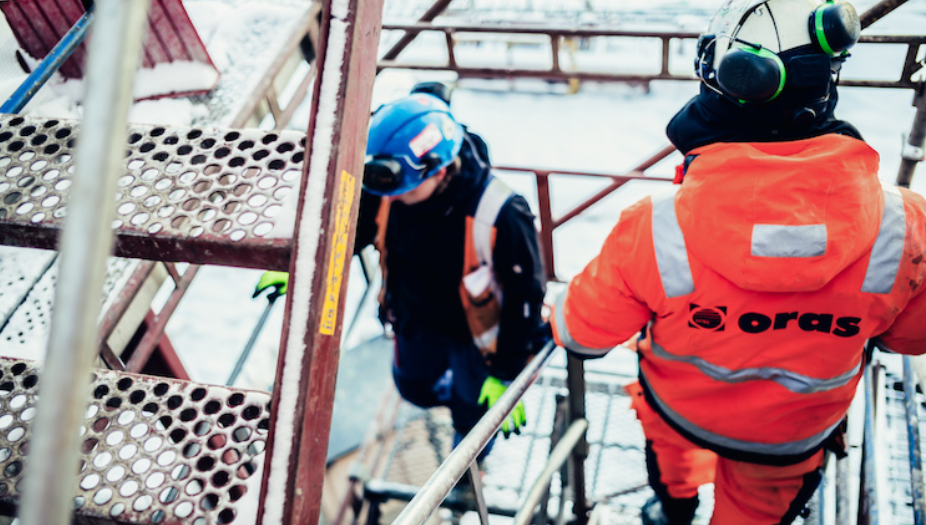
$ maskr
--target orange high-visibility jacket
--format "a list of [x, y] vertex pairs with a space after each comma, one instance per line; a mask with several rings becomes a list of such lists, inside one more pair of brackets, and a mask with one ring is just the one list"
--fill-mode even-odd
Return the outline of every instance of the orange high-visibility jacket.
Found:
[[797, 141], [769, 143], [718, 143], [695, 149], [682, 184], [666, 194], [649, 197], [626, 209], [598, 255], [570, 284], [552, 314], [556, 342], [580, 354], [602, 355], [648, 325], [646, 338], [639, 343], [640, 377], [648, 402], [670, 425], [692, 441], [731, 458], [770, 464], [792, 464], [818, 451], [846, 413], [863, 370], [865, 340], [878, 337], [882, 346], [904, 354], [926, 353], [926, 294], [922, 293], [926, 269], [926, 201], [919, 195], [878, 182], [878, 154], [861, 141], [836, 134]]

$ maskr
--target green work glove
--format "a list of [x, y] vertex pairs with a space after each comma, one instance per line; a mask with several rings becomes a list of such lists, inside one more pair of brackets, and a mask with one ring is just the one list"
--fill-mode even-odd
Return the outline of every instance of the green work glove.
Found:
[[[493, 376], [489, 376], [482, 385], [478, 402], [480, 404], [487, 403], [487, 409], [492, 407], [507, 389], [507, 385], [497, 378]], [[526, 425], [526, 417], [523, 402], [519, 401], [505, 420], [501, 428], [507, 440], [511, 432], [520, 434], [520, 427]]]
[[266, 271], [260, 278], [256, 286], [252, 297], [256, 298], [259, 295], [265, 290], [272, 287], [275, 289], [270, 295], [276, 294], [275, 295], [280, 296], [286, 294], [288, 283], [288, 272], [272, 271]]

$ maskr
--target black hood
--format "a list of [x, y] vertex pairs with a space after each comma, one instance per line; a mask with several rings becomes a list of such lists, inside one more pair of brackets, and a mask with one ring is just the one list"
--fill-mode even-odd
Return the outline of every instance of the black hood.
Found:
[[701, 84], [700, 94], [691, 99], [670, 121], [666, 130], [669, 140], [684, 154], [698, 147], [718, 142], [767, 142], [799, 140], [831, 133], [837, 133], [861, 139], [860, 133], [853, 125], [835, 118], [834, 113], [838, 98], [835, 85], [829, 87], [830, 92], [823, 108], [815, 118], [796, 118], [797, 112], [805, 106], [793, 95], [783, 94], [782, 99], [762, 104], [741, 104], [730, 100]]

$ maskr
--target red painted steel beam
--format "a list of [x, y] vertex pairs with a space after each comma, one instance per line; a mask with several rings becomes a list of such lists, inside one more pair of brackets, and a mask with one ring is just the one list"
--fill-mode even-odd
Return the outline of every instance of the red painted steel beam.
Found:
[[[668, 145], [636, 166], [627, 175], [617, 175], [572, 171], [552, 171], [500, 166], [494, 169], [501, 171], [534, 173], [538, 191], [539, 215], [541, 226], [539, 236], [545, 268], [545, 272], [548, 280], [557, 280], [555, 266], [553, 243], [553, 230], [570, 220], [615, 191], [624, 184], [632, 180], [639, 180], [673, 182], [671, 178], [649, 177], [644, 175], [645, 171], [674, 152], [675, 147]], [[551, 194], [549, 184], [550, 175], [589, 176], [608, 178], [612, 179], [612, 183], [589, 198], [579, 204], [558, 219], [552, 218]]]
[[551, 196], [549, 184], [549, 172], [539, 171], [535, 173], [538, 194], [539, 212], [539, 216], [541, 224], [539, 235], [544, 265], [545, 274], [548, 280], [556, 280], [555, 263], [553, 244], [553, 231], [555, 227], [553, 223], [552, 215]]
[[891, 12], [908, 1], [909, 0], [883, 0], [860, 15], [861, 28], [865, 29]]
[[[394, 60], [418, 35], [418, 33], [409, 31], [391, 48], [384, 54], [383, 59], [388, 60]], [[434, 4], [419, 18], [419, 23], [425, 23], [433, 20], [445, 10], [452, 0], [436, 0]]]
[[145, 334], [126, 363], [126, 370], [130, 372], [140, 372], [148, 361], [164, 331], [168, 321], [192, 282], [200, 267], [191, 264], [185, 272], [161, 310], [155, 317], [154, 321], [147, 325]]
[[[664, 38], [697, 39], [700, 33], [694, 32], [648, 31], [633, 31], [602, 28], [578, 28], [547, 26], [503, 26], [481, 25], [438, 25], [427, 23], [417, 23], [413, 24], [383, 24], [383, 31], [400, 30], [415, 33], [419, 33], [423, 31], [438, 31], [456, 33], [524, 34], [547, 35], [554, 35], [565, 38], [576, 37], [586, 38], [599, 36], [645, 38]], [[382, 57], [388, 61], [392, 58]]]
[[338, 0], [324, 5], [317, 71], [307, 139], [307, 159], [300, 188], [283, 331], [274, 391], [271, 430], [268, 442], [268, 463], [261, 488], [259, 522], [265, 525], [316, 525], [319, 517], [338, 362], [348, 264], [354, 240], [372, 92], [382, 16], [382, 0]]
[[100, 323], [98, 345], [102, 348], [125, 313], [146, 280], [153, 270], [156, 263], [152, 261], [141, 261], [130, 276], [125, 285], [119, 292], [117, 298], [109, 309], [108, 309]]
[[[618, 82], [633, 84], [646, 84], [657, 80], [686, 81], [698, 80], [692, 75], [672, 74], [669, 69], [669, 41], [673, 39], [696, 39], [699, 33], [683, 32], [633, 31], [596, 28], [528, 27], [513, 27], [462, 25], [447, 26], [420, 22], [413, 24], [390, 24], [383, 26], [384, 30], [404, 31], [412, 37], [426, 31], [441, 32], [445, 34], [449, 59], [446, 64], [413, 64], [397, 61], [393, 55], [384, 56], [378, 64], [378, 70], [393, 68], [426, 71], [454, 71], [462, 78], [473, 78], [488, 79], [534, 78], [555, 81], [566, 81], [574, 79], [582, 81]], [[653, 38], [661, 41], [662, 47], [658, 74], [624, 74], [576, 70], [567, 72], [560, 68], [558, 62], [558, 43], [561, 38], [590, 38], [595, 37]], [[453, 35], [460, 33], [507, 35], [541, 35], [550, 37], [553, 56], [553, 67], [546, 69], [497, 68], [493, 67], [460, 67], [455, 60]], [[852, 87], [916, 88], [918, 83], [912, 81], [912, 75], [922, 67], [916, 60], [920, 46], [926, 45], [926, 37], [898, 35], [864, 35], [859, 42], [865, 44], [906, 44], [909, 48], [900, 79], [895, 81], [842, 79], [840, 85]], [[887, 4], [898, 0], [886, 0]]]
[[649, 177], [644, 176], [644, 172], [651, 167], [668, 156], [676, 150], [674, 146], [668, 145], [661, 150], [644, 161], [630, 171], [628, 175], [619, 177], [613, 177], [613, 182], [588, 199], [578, 205], [558, 219], [554, 221], [554, 228], [561, 226], [604, 198], [612, 193], [625, 183], [634, 180], [654, 180], [658, 181], [671, 182], [672, 179]]

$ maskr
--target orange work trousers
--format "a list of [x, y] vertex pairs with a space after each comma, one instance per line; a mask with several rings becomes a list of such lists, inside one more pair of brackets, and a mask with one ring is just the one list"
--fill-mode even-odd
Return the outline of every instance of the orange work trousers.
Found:
[[[713, 482], [715, 487], [714, 497], [715, 501], [711, 525], [777, 525], [788, 512], [806, 481], [805, 477], [822, 467], [824, 454], [822, 450], [806, 460], [790, 466], [770, 466], [727, 459], [692, 443], [669, 426], [650, 406], [644, 398], [641, 386], [636, 382], [624, 387], [631, 398], [631, 408], [635, 410], [658, 467], [659, 480], [650, 480], [652, 484], [657, 481], [664, 486], [670, 498], [689, 499], [697, 496], [698, 486]], [[672, 503], [663, 501], [663, 508]]]

